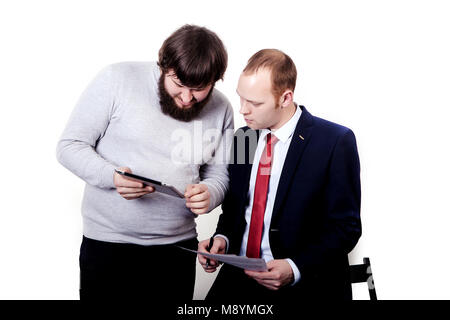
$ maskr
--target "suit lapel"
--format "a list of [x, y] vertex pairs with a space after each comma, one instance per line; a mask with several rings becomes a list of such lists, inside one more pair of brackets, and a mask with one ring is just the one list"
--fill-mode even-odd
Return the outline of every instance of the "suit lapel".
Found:
[[302, 110], [302, 114], [298, 122], [291, 141], [280, 178], [273, 210], [272, 221], [273, 222], [279, 213], [279, 210], [290, 187], [292, 179], [294, 176], [302, 155], [308, 143], [312, 131], [313, 119], [312, 115], [308, 112], [304, 106], [300, 106]]

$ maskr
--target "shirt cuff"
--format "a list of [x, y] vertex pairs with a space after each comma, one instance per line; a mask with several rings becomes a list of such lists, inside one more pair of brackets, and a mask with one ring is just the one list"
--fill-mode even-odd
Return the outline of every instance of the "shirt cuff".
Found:
[[297, 284], [301, 277], [300, 271], [299, 270], [296, 265], [292, 260], [288, 258], [289, 259], [285, 259], [290, 265], [293, 271], [294, 275], [294, 282], [290, 285], [292, 286], [296, 284]]
[[225, 253], [229, 252], [228, 251], [229, 245], [229, 241], [227, 237], [221, 234], [217, 234], [213, 236], [215, 237], [213, 238], [218, 237], [220, 237], [224, 239], [226, 242], [226, 248]]

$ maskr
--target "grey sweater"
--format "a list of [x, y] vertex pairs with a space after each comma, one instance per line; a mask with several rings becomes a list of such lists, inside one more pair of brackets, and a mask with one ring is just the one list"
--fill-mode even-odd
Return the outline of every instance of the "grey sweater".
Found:
[[185, 200], [172, 197], [156, 192], [135, 200], [127, 200], [121, 197], [116, 190], [113, 181], [114, 169], [123, 166], [130, 167], [133, 173], [151, 178], [174, 186], [184, 194], [187, 185], [193, 183], [207, 184], [211, 197], [210, 211], [221, 203], [228, 188], [228, 180], [226, 162], [233, 134], [233, 110], [228, 100], [218, 90], [213, 89], [211, 99], [197, 118], [190, 122], [179, 121], [161, 113], [157, 85], [160, 74], [159, 68], [155, 62], [124, 62], [111, 65], [103, 69], [88, 86], [81, 96], [57, 145], [57, 157], [59, 162], [86, 182], [82, 206], [83, 232], [86, 237], [102, 241], [148, 245], [172, 243], [196, 237], [195, 215], [186, 206]]

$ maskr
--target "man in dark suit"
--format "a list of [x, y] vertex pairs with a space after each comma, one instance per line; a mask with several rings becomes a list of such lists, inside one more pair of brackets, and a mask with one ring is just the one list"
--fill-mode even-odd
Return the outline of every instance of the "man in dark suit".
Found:
[[[248, 126], [237, 130], [234, 139], [234, 145], [229, 167], [230, 187], [222, 206], [223, 213], [220, 217], [210, 253], [229, 253], [267, 260], [268, 272], [243, 271], [227, 264], [222, 267], [207, 297], [210, 301], [273, 301], [290, 299], [352, 299], [349, 271], [348, 254], [355, 246], [361, 234], [360, 209], [360, 169], [355, 137], [350, 129], [313, 116], [302, 106], [297, 106], [293, 99], [297, 74], [295, 65], [289, 56], [278, 50], [266, 49], [258, 52], [251, 57], [239, 80], [237, 92], [240, 97], [241, 107], [240, 111]], [[199, 254], [198, 259], [206, 272], [214, 272], [219, 264], [214, 260], [208, 261]], [[199, 251], [208, 251], [209, 239], [199, 243]]]

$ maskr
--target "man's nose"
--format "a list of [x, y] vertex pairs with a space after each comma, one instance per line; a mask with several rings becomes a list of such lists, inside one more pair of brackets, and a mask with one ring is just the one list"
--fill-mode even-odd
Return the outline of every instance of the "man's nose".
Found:
[[183, 88], [181, 93], [180, 96], [181, 99], [184, 104], [187, 104], [191, 102], [193, 98], [193, 96], [191, 90], [187, 88]]
[[241, 104], [241, 106], [239, 112], [242, 114], [247, 114], [249, 113], [249, 109], [248, 108], [247, 103], [246, 101], [242, 101]]

